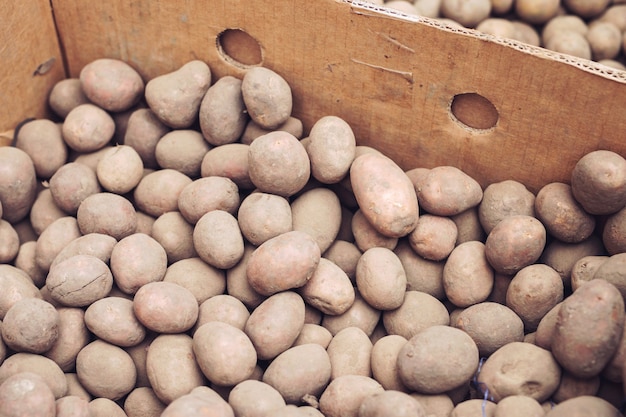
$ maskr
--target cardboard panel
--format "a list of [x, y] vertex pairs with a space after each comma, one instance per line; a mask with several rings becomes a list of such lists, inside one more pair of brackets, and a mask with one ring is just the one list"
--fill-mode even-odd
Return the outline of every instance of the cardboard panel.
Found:
[[[222, 48], [245, 62], [255, 62], [255, 45], [219, 47], [219, 35], [226, 29], [241, 29], [259, 42], [261, 63], [283, 75], [293, 88], [295, 99], [294, 115], [302, 119], [307, 129], [320, 117], [331, 113], [345, 118], [355, 130], [359, 143], [373, 146], [393, 157], [405, 170], [419, 166], [453, 165], [463, 169], [484, 184], [511, 178], [524, 182], [533, 191], [550, 181], [568, 181], [570, 169], [581, 155], [595, 149], [610, 149], [626, 155], [626, 141], [621, 139], [626, 129], [626, 80], [624, 73], [513, 42], [502, 41], [470, 31], [457, 32], [424, 19], [382, 12], [364, 4], [327, 0], [299, 0], [275, 2], [260, 0], [232, 0], [180, 1], [150, 0], [91, 2], [76, 0], [52, 0], [70, 74], [75, 77], [86, 63], [102, 56], [122, 59], [136, 67], [146, 79], [175, 69], [191, 59], [205, 60], [210, 65], [216, 78], [226, 74], [242, 77], [246, 67], [221, 54]], [[470, 93], [457, 107], [459, 118], [484, 127], [495, 120], [495, 126], [477, 130], [462, 124], [450, 111], [455, 95]]]
[[[48, 112], [46, 98], [54, 83], [65, 77], [64, 65], [57, 38], [49, 0], [36, 0], [25, 2], [19, 2], [8, 0], [0, 0], [0, 16], [2, 16], [2, 29], [0, 33], [0, 101], [0, 132], [10, 131], [21, 121], [28, 117], [39, 118], [48, 116]], [[0, 133], [0, 145], [10, 143], [11, 133]]]

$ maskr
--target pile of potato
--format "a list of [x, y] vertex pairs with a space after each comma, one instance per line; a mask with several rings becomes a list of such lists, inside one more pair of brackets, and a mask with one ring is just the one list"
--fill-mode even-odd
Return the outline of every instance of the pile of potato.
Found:
[[463, 27], [541, 47], [560, 53], [596, 61], [615, 69], [626, 70], [626, 2], [621, 0], [381, 0], [364, 0], [408, 14], [423, 16], [439, 20], [455, 27]]
[[454, 166], [404, 170], [376, 149], [357, 145], [349, 124], [334, 115], [322, 116], [305, 136], [301, 122], [292, 116], [292, 89], [278, 73], [263, 67], [250, 68], [241, 79], [228, 76], [213, 81], [208, 64], [197, 60], [145, 83], [135, 69], [120, 60], [99, 59], [85, 66], [78, 79], [62, 80], [51, 91], [48, 104], [59, 120], [31, 120], [16, 129], [14, 146], [0, 148], [0, 416], [325, 416], [329, 417], [436, 416], [619, 416], [625, 393], [626, 365], [625, 299], [626, 295], [626, 159], [615, 153], [599, 149], [579, 159], [569, 183], [550, 183], [535, 194], [513, 179], [485, 187]]

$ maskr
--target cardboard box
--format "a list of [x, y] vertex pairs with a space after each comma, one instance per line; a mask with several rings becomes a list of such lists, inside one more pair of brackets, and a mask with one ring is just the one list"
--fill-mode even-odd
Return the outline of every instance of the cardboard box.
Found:
[[[174, 70], [192, 58], [207, 61], [216, 79], [224, 75], [242, 76], [248, 64], [266, 66], [283, 75], [292, 87], [295, 100], [294, 115], [302, 119], [307, 130], [320, 116], [335, 114], [350, 122], [360, 143], [376, 147], [395, 159], [405, 169], [451, 164], [461, 168], [484, 184], [511, 178], [522, 182], [534, 191], [551, 181], [568, 181], [570, 170], [581, 155], [596, 149], [609, 149], [626, 156], [626, 73], [526, 45], [468, 31], [456, 31], [429, 20], [380, 10], [359, 1], [319, 0], [299, 0], [271, 2], [260, 0], [203, 1], [147, 0], [92, 2], [80, 0], [34, 0], [27, 2], [0, 0], [3, 28], [0, 37], [1, 81], [0, 132], [12, 130], [23, 118], [48, 116], [46, 98], [54, 83], [66, 76], [77, 77], [83, 65], [102, 56], [126, 60], [147, 79]], [[11, 133], [4, 133], [2, 143], [10, 142]]]

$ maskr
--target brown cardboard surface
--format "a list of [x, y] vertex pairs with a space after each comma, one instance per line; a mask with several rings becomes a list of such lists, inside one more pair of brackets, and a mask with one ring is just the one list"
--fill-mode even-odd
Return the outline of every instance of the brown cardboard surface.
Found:
[[[269, 2], [262, 0], [216, 0], [194, 1], [150, 0], [91, 2], [76, 0], [51, 0], [59, 34], [65, 52], [68, 74], [77, 77], [83, 65], [99, 57], [119, 58], [132, 64], [147, 79], [173, 70], [192, 59], [205, 60], [212, 68], [215, 78], [228, 74], [242, 77], [246, 68], [221, 55], [217, 37], [226, 29], [241, 29], [259, 42], [262, 64], [278, 72], [291, 84], [295, 98], [294, 115], [302, 119], [307, 130], [320, 116], [332, 114], [344, 117], [352, 126], [360, 144], [372, 145], [392, 157], [405, 169], [421, 166], [456, 165], [485, 184], [506, 179], [518, 179], [534, 191], [549, 181], [566, 181], [577, 158], [594, 149], [610, 149], [626, 155], [626, 141], [621, 139], [626, 129], [626, 74], [590, 63], [561, 56], [513, 42], [505, 42], [469, 31], [458, 32], [439, 26], [428, 20], [381, 12], [361, 4], [330, 0]], [[460, 119], [473, 121], [479, 126], [497, 115], [496, 126], [478, 131], [463, 125], [451, 115], [450, 107], [455, 94], [475, 93], [486, 99], [487, 106], [476, 105], [471, 99], [459, 105]], [[237, 56], [255, 49], [245, 45], [241, 48], [224, 48]]]
[[[0, 34], [0, 102], [0, 132], [12, 129], [20, 122], [26, 118], [32, 117], [37, 118], [47, 115], [47, 95], [54, 83], [65, 77], [64, 65], [57, 38], [49, 1], [39, 0], [20, 2], [9, 0], [0, 0], [0, 12], [2, 27]], [[4, 134], [0, 138], [0, 144], [7, 144], [6, 138]]]

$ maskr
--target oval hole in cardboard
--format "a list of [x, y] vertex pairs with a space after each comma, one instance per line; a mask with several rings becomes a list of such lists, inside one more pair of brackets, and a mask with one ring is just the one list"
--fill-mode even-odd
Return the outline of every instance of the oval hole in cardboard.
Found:
[[496, 126], [499, 116], [497, 109], [488, 99], [476, 93], [463, 93], [457, 95], [452, 99], [450, 111], [453, 117], [464, 126], [474, 129], [483, 130], [487, 130]]
[[263, 60], [262, 51], [261, 47], [258, 41], [241, 29], [226, 29], [219, 34], [217, 38], [217, 47], [220, 54], [225, 59], [232, 64], [238, 66], [245, 68], [247, 67], [261, 65]]

